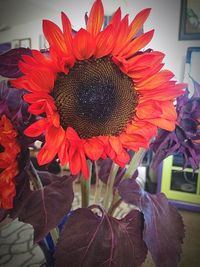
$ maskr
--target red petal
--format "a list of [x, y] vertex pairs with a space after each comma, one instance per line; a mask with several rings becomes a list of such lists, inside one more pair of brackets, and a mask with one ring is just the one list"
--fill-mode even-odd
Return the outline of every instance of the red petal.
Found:
[[60, 51], [65, 54], [69, 53], [68, 52], [65, 42], [63, 34], [58, 26], [54, 23], [48, 20], [43, 20], [43, 31], [45, 36], [51, 47], [55, 47], [56, 49], [56, 50]]
[[79, 173], [81, 169], [81, 158], [80, 153], [78, 148], [74, 146], [70, 146], [69, 151], [69, 164], [70, 170], [73, 176], [74, 175], [75, 175]]
[[94, 55], [97, 58], [99, 58], [107, 55], [110, 54], [113, 49], [114, 45], [114, 38], [113, 33], [113, 26], [111, 25], [109, 25], [106, 29], [98, 34], [96, 40], [96, 49]]
[[94, 53], [95, 49], [95, 43], [93, 38], [90, 33], [85, 30], [81, 28], [77, 33], [74, 38], [73, 43], [73, 49], [74, 55], [78, 60], [82, 60], [90, 58]]
[[85, 179], [87, 180], [89, 176], [89, 171], [85, 155], [82, 149], [80, 153], [81, 161], [81, 170]]
[[48, 163], [52, 161], [55, 157], [57, 153], [57, 150], [55, 149], [53, 149], [49, 147], [48, 148], [46, 143], [39, 152], [37, 156], [38, 163], [39, 165], [43, 165]]
[[142, 29], [143, 25], [148, 17], [150, 13], [151, 9], [150, 8], [146, 8], [148, 9], [145, 9], [141, 11], [136, 15], [134, 19], [131, 23], [129, 27], [130, 33], [129, 31], [128, 39], [131, 39]]
[[72, 45], [72, 31], [71, 24], [69, 19], [64, 12], [61, 12], [62, 23], [63, 27], [63, 31], [65, 42], [67, 47], [71, 49]]
[[39, 71], [33, 71], [29, 77], [28, 75], [28, 80], [30, 76], [29, 85], [29, 89], [34, 92], [47, 92], [45, 93], [51, 92], [54, 86], [54, 74], [51, 72], [47, 70], [43, 70]]
[[24, 134], [31, 137], [36, 137], [40, 135], [45, 132], [49, 125], [49, 121], [45, 118], [46, 119], [41, 119], [34, 123], [29, 126], [29, 127], [25, 129]]
[[53, 99], [49, 94], [44, 92], [45, 93], [33, 93], [25, 94], [23, 97], [24, 100], [29, 103], [35, 103], [36, 101], [45, 100], [45, 99], [49, 101], [53, 101]]
[[109, 24], [113, 24], [116, 28], [118, 26], [121, 20], [121, 10], [122, 9], [118, 8], [112, 17]]
[[56, 149], [58, 152], [58, 148], [62, 145], [65, 135], [65, 132], [62, 127], [56, 128], [58, 127], [51, 126], [49, 127], [48, 128], [46, 134], [46, 145], [53, 150]]
[[68, 127], [66, 131], [66, 137], [71, 141], [73, 141], [78, 142], [76, 141], [81, 141], [80, 137], [78, 135], [75, 130], [71, 127]]
[[128, 15], [126, 15], [120, 23], [118, 27], [118, 30], [116, 32], [116, 37], [115, 35], [116, 40], [115, 41], [115, 45], [114, 49], [112, 53], [114, 55], [118, 55], [118, 53], [124, 45], [126, 42], [128, 31]]
[[94, 36], [95, 36], [100, 32], [104, 19], [104, 11], [103, 6], [101, 0], [96, 0], [91, 9], [87, 23], [87, 28], [88, 32], [89, 32]]
[[117, 54], [120, 56], [126, 57], [126, 58], [130, 57], [140, 50], [141, 49], [145, 47], [151, 40], [153, 36], [154, 32], [154, 30], [152, 30], [148, 32], [143, 34], [136, 38], [128, 45], [124, 48]]
[[87, 156], [92, 160], [98, 160], [101, 156], [103, 152], [103, 150], [104, 150], [102, 145], [101, 145], [97, 139], [87, 139], [85, 143], [84, 144], [84, 150]]
[[130, 158], [129, 154], [123, 149], [120, 154], [119, 153], [115, 159], [115, 163], [119, 165], [121, 167], [123, 167], [129, 162]]
[[58, 156], [60, 160], [61, 165], [63, 166], [67, 164], [69, 160], [68, 150], [69, 144], [68, 140], [66, 139], [65, 139], [58, 152]]

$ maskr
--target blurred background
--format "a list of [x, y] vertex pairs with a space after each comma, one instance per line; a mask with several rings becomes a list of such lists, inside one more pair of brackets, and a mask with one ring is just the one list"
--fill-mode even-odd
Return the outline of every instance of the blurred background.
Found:
[[[105, 22], [108, 22], [110, 17], [119, 6], [121, 6], [123, 16], [129, 12], [129, 22], [133, 19], [138, 12], [145, 8], [150, 8], [152, 9], [149, 17], [144, 26], [144, 32], [155, 29], [155, 33], [153, 38], [147, 48], [160, 51], [166, 54], [164, 61], [166, 69], [170, 69], [175, 75], [175, 79], [179, 82], [188, 81], [188, 72], [200, 84], [200, 0], [108, 0], [102, 0], [105, 10]], [[60, 15], [61, 11], [65, 12], [71, 21], [74, 31], [86, 26], [84, 18], [85, 12], [89, 12], [94, 0], [0, 0], [0, 54], [12, 48], [24, 47], [28, 47], [32, 49], [42, 49], [49, 48], [42, 31], [42, 19], [49, 19], [61, 27], [61, 20]], [[38, 247], [32, 243], [32, 229], [30, 225], [24, 225], [17, 221], [11, 222], [7, 221], [0, 225], [0, 267], [40, 267], [44, 262], [44, 256]], [[188, 209], [187, 202], [185, 208], [181, 211], [186, 227], [186, 235], [180, 267], [196, 267], [200, 266], [200, 233], [199, 229], [200, 221], [200, 171], [197, 172], [195, 183], [195, 191], [188, 192], [191, 187], [184, 188], [182, 195], [176, 192], [172, 197], [173, 200], [193, 202], [199, 208], [195, 212]], [[140, 170], [140, 175], [146, 185], [148, 190], [155, 192], [161, 190], [170, 195], [174, 188], [172, 188], [171, 173], [175, 170], [181, 172], [183, 168], [176, 163], [173, 163], [172, 158], [167, 161], [159, 174], [149, 170], [150, 159], [151, 155], [147, 155]], [[63, 172], [57, 162], [50, 166], [45, 166], [43, 170], [47, 170], [56, 173]], [[154, 266], [150, 256], [142, 267], [149, 267]], [[74, 207], [78, 207], [80, 200], [80, 196], [76, 193]], [[35, 166], [39, 168], [35, 159], [36, 151], [32, 151], [33, 159]], [[170, 176], [164, 180], [169, 184], [162, 183], [162, 179], [167, 172]], [[79, 183], [75, 185], [78, 193]], [[159, 177], [159, 189], [157, 186], [158, 175]], [[190, 199], [191, 194], [194, 194], [194, 198]], [[122, 216], [126, 210], [121, 210]], [[182, 191], [177, 187], [175, 191]], [[0, 80], [4, 79], [0, 75]], [[189, 169], [189, 174], [193, 172]]]

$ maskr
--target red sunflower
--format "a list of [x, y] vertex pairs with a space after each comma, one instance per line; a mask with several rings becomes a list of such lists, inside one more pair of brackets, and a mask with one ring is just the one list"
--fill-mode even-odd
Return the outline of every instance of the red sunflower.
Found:
[[36, 137], [45, 132], [45, 143], [38, 155], [38, 161], [40, 165], [50, 162], [57, 155], [62, 165], [69, 163], [71, 173], [74, 175], [81, 171], [87, 179], [88, 169], [86, 159], [96, 160], [100, 158], [110, 157], [117, 165], [124, 166], [129, 160], [129, 156], [126, 150], [131, 149], [136, 151], [141, 147], [147, 148], [150, 140], [156, 133], [158, 127], [171, 131], [175, 128], [176, 114], [172, 101], [178, 96], [182, 94], [183, 84], [177, 84], [172, 79], [174, 74], [167, 70], [162, 70], [164, 54], [156, 51], [140, 51], [151, 41], [154, 30], [142, 34], [138, 36], [138, 32], [142, 29], [143, 25], [149, 14], [150, 9], [142, 10], [129, 25], [127, 15], [122, 19], [120, 7], [114, 14], [108, 26], [102, 30], [104, 12], [101, 0], [96, 0], [90, 12], [87, 22], [86, 29], [81, 28], [76, 34], [72, 34], [71, 24], [67, 16], [62, 12], [62, 30], [51, 21], [43, 20], [43, 27], [44, 34], [49, 43], [50, 51], [48, 57], [36, 50], [32, 50], [32, 56], [22, 56], [23, 60], [19, 64], [20, 69], [24, 75], [12, 82], [13, 86], [20, 88], [24, 88], [30, 92], [23, 98], [30, 104], [29, 112], [36, 115], [45, 114], [45, 116], [25, 130], [26, 135]]
[[20, 147], [17, 141], [16, 136], [17, 138], [17, 133], [13, 127], [9, 119], [4, 115], [3, 114], [0, 118], [0, 208], [9, 209], [13, 207], [13, 199], [16, 193], [14, 178], [18, 173], [18, 169], [17, 156], [18, 155], [20, 151]]

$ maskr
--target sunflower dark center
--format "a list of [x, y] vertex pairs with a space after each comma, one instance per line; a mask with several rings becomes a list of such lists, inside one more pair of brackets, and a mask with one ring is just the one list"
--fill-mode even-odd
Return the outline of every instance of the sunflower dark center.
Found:
[[81, 138], [89, 138], [94, 136], [107, 135], [119, 135], [133, 117], [138, 100], [138, 95], [134, 89], [132, 80], [120, 71], [117, 66], [113, 63], [109, 57], [99, 59], [93, 59], [77, 62], [67, 75], [59, 73], [56, 80], [52, 95], [55, 101], [56, 106], [60, 115], [61, 124], [64, 129], [70, 126], [74, 128]]
[[97, 121], [101, 122], [105, 122], [111, 115], [113, 110], [116, 106], [117, 102], [115, 93], [112, 82], [106, 81], [100, 81], [92, 83], [80, 86], [80, 87], [77, 91], [77, 103], [76, 110], [77, 108], [77, 113], [82, 117], [89, 118], [87, 119], [94, 123]]

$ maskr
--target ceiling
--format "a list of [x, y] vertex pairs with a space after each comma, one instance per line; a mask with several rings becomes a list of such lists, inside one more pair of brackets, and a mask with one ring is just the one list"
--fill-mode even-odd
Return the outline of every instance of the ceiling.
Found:
[[[0, 0], [0, 30], [4, 28], [11, 27], [22, 24], [32, 21], [48, 17], [53, 14], [60, 13], [61, 10], [67, 13], [67, 9], [71, 10], [72, 8], [77, 10], [78, 7], [80, 10], [84, 10], [86, 11], [90, 9], [91, 5], [95, 0]], [[127, 0], [118, 0], [112, 1], [102, 0], [107, 10], [114, 10], [120, 5], [126, 4]], [[70, 18], [70, 14], [69, 15]]]

